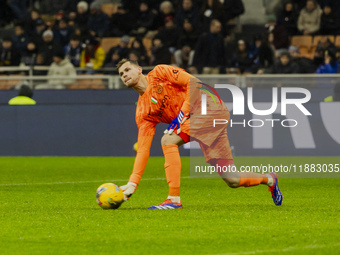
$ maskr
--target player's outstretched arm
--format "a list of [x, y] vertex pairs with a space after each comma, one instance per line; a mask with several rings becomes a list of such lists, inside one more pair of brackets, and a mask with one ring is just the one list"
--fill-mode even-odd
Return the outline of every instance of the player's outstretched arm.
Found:
[[144, 172], [149, 156], [151, 146], [155, 128], [155, 124], [151, 124], [147, 124], [143, 125], [139, 128], [138, 139], [138, 148], [136, 156], [132, 173], [127, 184], [120, 187], [123, 191], [126, 200], [135, 192]]

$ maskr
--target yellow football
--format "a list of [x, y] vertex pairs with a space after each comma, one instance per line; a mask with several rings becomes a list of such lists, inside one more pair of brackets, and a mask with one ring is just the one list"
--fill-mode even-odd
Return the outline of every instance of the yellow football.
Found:
[[104, 209], [117, 209], [122, 204], [124, 200], [124, 196], [123, 192], [120, 188], [120, 187], [112, 183], [105, 183], [100, 186], [97, 190], [96, 195], [98, 205]]

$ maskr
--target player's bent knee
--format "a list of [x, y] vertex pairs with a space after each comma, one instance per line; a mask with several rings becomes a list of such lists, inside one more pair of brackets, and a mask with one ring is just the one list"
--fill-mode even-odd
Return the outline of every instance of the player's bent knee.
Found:
[[166, 135], [163, 135], [161, 139], [161, 146], [168, 145], [167, 143], [168, 143]]
[[162, 146], [166, 145], [170, 145], [175, 144], [180, 146], [183, 142], [183, 139], [179, 136], [175, 134], [170, 134], [172, 135], [166, 134], [164, 134], [161, 140], [161, 144]]
[[237, 188], [239, 185], [240, 179], [238, 178], [223, 178], [223, 179], [229, 187], [233, 188]]

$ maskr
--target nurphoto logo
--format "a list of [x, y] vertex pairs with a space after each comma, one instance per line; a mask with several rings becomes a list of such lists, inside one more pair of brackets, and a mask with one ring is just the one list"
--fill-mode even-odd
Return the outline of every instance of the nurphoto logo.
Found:
[[[278, 92], [278, 88], [272, 88], [272, 100], [270, 108], [264, 110], [256, 109], [254, 105], [253, 94], [253, 88], [249, 87], [247, 90], [247, 106], [250, 112], [254, 115], [263, 116], [270, 115], [277, 112], [278, 107], [280, 106], [280, 113], [283, 117], [287, 115], [287, 105], [294, 105], [306, 116], [311, 116], [312, 114], [307, 110], [303, 104], [307, 103], [311, 99], [311, 95], [310, 91], [304, 88], [289, 87], [281, 88], [281, 103], [279, 103]], [[215, 89], [226, 89], [231, 92], [233, 99], [232, 105], [233, 115], [245, 115], [245, 97], [242, 90], [235, 85], [227, 84], [215, 84], [214, 88], [204, 83], [199, 83], [213, 91], [222, 104], [221, 99]], [[207, 115], [207, 94], [211, 97], [216, 104], [217, 104], [215, 99], [211, 92], [206, 89], [197, 87], [207, 93], [201, 95], [201, 115]], [[261, 119], [252, 119], [247, 121], [249, 127], [262, 127], [267, 122], [274, 126], [275, 121], [281, 121], [278, 119], [265, 119], [265, 121]], [[298, 122], [296, 119], [285, 119], [280, 122], [283, 127], [293, 127], [297, 126]], [[213, 126], [221, 124], [227, 124], [230, 120], [219, 119], [214, 119]], [[290, 93], [303, 95], [299, 98], [287, 98]], [[246, 125], [246, 120], [241, 121], [233, 124], [241, 124], [245, 127]], [[230, 121], [231, 127], [233, 126], [232, 119]]]

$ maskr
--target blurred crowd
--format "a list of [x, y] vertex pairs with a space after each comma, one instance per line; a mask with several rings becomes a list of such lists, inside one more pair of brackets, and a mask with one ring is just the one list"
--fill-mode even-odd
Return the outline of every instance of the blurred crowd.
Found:
[[[247, 36], [237, 38], [233, 32], [236, 23], [235, 19], [246, 11], [241, 0], [174, 0], [170, 1], [150, 0], [143, 1], [135, 0], [121, 0], [110, 17], [101, 6], [106, 1], [48, 0], [9, 0], [0, 2], [0, 25], [2, 29], [13, 30], [15, 34], [2, 38], [0, 50], [0, 66], [50, 66], [58, 73], [66, 74], [69, 69], [75, 72], [74, 67], [85, 67], [87, 73], [111, 73], [115, 71], [105, 71], [104, 67], [113, 68], [123, 58], [135, 59], [143, 66], [153, 66], [159, 64], [173, 64], [181, 67], [194, 74], [247, 73], [261, 74], [266, 73], [284, 74], [295, 73], [335, 73], [339, 72], [338, 49], [327, 35], [340, 35], [340, 1], [322, 0], [294, 0], [282, 1], [281, 7], [275, 15], [268, 15], [263, 31], [252, 35], [252, 40], [247, 40]], [[291, 37], [297, 35], [323, 35], [314, 50], [312, 56], [303, 56], [296, 45], [291, 45]], [[119, 45], [110, 48], [107, 52], [101, 47], [101, 40], [106, 37], [120, 37]], [[149, 38], [152, 42], [152, 49], [146, 49], [142, 38]], [[44, 74], [38, 71], [34, 74]]]

